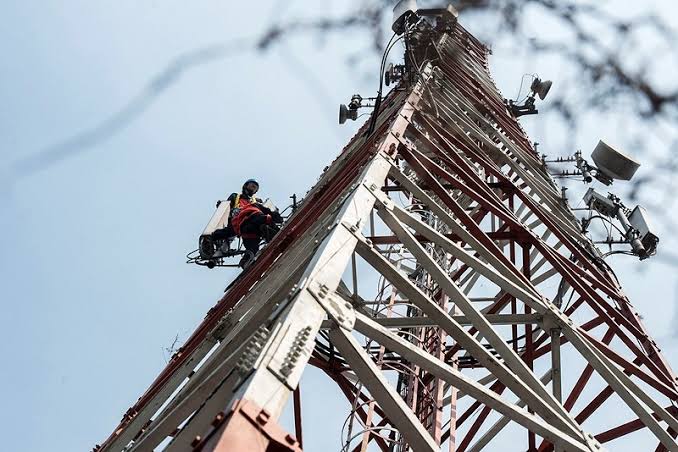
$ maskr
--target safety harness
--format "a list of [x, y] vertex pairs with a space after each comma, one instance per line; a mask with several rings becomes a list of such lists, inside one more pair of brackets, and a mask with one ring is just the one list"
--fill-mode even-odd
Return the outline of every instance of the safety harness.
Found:
[[[251, 234], [241, 234], [241, 225], [252, 215], [256, 213], [261, 213], [261, 210], [253, 205], [258, 202], [257, 198], [253, 196], [248, 200], [241, 199], [241, 195], [237, 194], [234, 202], [233, 213], [231, 221], [232, 228], [237, 235], [245, 239], [258, 237], [257, 233]], [[242, 200], [247, 204], [243, 207], [239, 206]]]

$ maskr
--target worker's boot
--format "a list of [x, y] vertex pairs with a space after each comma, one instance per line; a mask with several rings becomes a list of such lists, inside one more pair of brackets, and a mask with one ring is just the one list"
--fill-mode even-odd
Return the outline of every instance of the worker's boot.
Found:
[[261, 236], [267, 243], [271, 241], [275, 235], [279, 232], [280, 228], [277, 224], [265, 224], [260, 227]]
[[251, 251], [250, 250], [246, 250], [243, 255], [238, 265], [244, 270], [245, 269], [246, 269], [253, 263], [255, 254]]

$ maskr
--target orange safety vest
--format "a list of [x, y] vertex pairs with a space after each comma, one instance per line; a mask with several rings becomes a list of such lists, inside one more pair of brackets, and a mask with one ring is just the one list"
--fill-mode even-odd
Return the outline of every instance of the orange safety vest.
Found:
[[254, 205], [257, 201], [256, 197], [253, 196], [250, 200], [242, 199], [240, 195], [237, 195], [234, 204], [234, 215], [231, 220], [232, 227], [236, 235], [246, 238], [256, 238], [257, 234], [245, 234], [252, 237], [243, 237], [240, 229], [243, 223], [252, 215], [257, 213], [261, 213], [261, 210]]

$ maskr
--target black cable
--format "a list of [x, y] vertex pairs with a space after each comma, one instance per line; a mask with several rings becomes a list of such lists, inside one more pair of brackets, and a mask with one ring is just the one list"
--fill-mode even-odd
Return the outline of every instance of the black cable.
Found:
[[385, 65], [388, 55], [393, 47], [402, 37], [402, 36], [394, 40], [397, 34], [394, 33], [388, 43], [382, 56], [379, 75], [379, 87], [376, 98], [373, 111], [368, 129], [365, 136], [369, 136], [374, 132], [382, 98], [383, 82]]
[[600, 219], [603, 223], [607, 223], [608, 224], [614, 228], [625, 237], [626, 235], [627, 234], [623, 231], [610, 220], [600, 215], [594, 215], [589, 218], [589, 221], [595, 219]]

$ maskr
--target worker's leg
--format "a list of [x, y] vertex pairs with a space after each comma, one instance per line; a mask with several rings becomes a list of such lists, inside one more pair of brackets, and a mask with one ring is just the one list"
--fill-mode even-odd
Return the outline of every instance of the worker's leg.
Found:
[[255, 256], [259, 249], [261, 239], [258, 235], [253, 238], [242, 238], [242, 242], [245, 249], [245, 251], [238, 265], [245, 270], [253, 261]]
[[245, 249], [246, 250], [252, 252], [252, 254], [256, 254], [259, 250], [260, 242], [260, 238], [258, 237], [256, 238], [246, 238], [242, 239], [243, 245]]
[[252, 215], [241, 225], [240, 229], [243, 245], [246, 251], [239, 264], [240, 267], [245, 268], [252, 262], [254, 257], [259, 250], [261, 238], [259, 234], [259, 222], [258, 215]]
[[212, 237], [217, 240], [228, 240], [236, 236], [235, 232], [230, 225], [224, 228], [215, 230], [212, 234]]
[[264, 239], [268, 243], [279, 230], [281, 228], [276, 224], [273, 221], [272, 215], [266, 215], [262, 213], [260, 214], [255, 214], [248, 218], [246, 221], [248, 231], [258, 234], [259, 237]]
[[210, 240], [213, 244], [207, 244], [206, 247], [209, 246], [216, 249], [212, 257], [222, 257], [227, 256], [230, 250], [230, 246], [232, 241], [236, 235], [232, 227], [230, 225], [224, 228], [215, 230], [210, 236]]
[[245, 223], [250, 225], [250, 227], [255, 228], [259, 231], [260, 226], [265, 224], [269, 224], [272, 222], [272, 218], [270, 215], [266, 215], [262, 213], [256, 213], [247, 218]]

